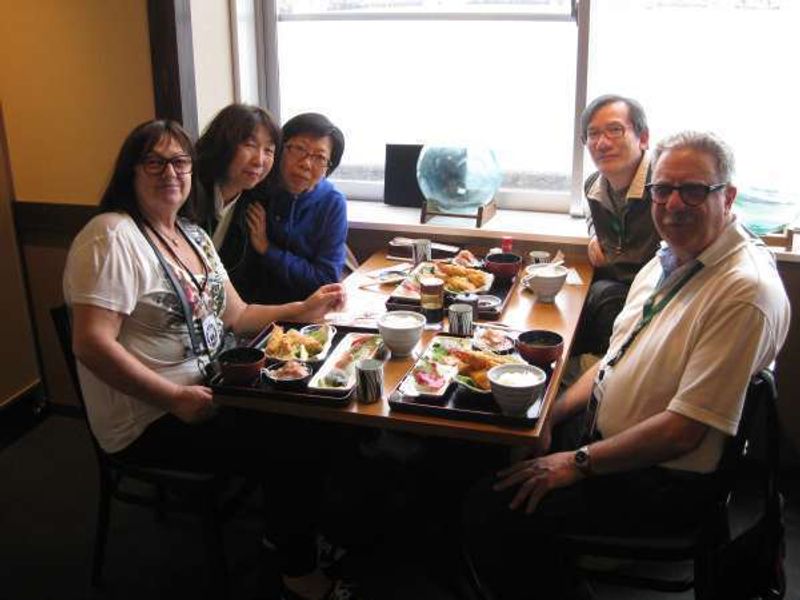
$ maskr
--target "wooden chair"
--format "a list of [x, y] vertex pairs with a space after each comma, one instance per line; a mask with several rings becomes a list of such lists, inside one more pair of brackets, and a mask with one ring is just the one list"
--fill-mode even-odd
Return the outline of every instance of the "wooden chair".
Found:
[[[91, 578], [92, 586], [101, 586], [112, 498], [120, 502], [153, 508], [159, 521], [170, 513], [190, 513], [199, 516], [202, 523], [206, 555], [210, 570], [210, 597], [218, 598], [226, 596], [228, 588], [228, 572], [223, 543], [222, 522], [237, 510], [244, 498], [253, 488], [247, 485], [232, 488], [229, 478], [216, 474], [132, 466], [116, 460], [101, 448], [89, 424], [72, 348], [71, 327], [67, 306], [62, 305], [51, 309], [51, 315], [74, 388], [79, 400], [95, 453], [99, 471], [99, 497]], [[137, 482], [137, 486], [152, 489], [150, 494], [131, 491], [126, 481]]]

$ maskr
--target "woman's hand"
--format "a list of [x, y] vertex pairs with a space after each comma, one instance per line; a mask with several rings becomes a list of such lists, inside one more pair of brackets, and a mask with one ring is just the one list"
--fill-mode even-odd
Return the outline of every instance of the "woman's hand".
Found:
[[258, 254], [262, 255], [266, 253], [269, 246], [269, 242], [267, 236], [267, 226], [266, 211], [262, 205], [258, 202], [253, 202], [247, 208], [246, 217], [250, 243], [253, 248]]
[[592, 266], [597, 267], [604, 266], [607, 262], [607, 260], [600, 244], [596, 236], [593, 236], [589, 241], [587, 248], [588, 257]]
[[519, 489], [510, 504], [510, 509], [515, 510], [524, 505], [526, 514], [532, 513], [540, 501], [549, 491], [574, 484], [585, 476], [574, 465], [574, 456], [572, 452], [561, 452], [523, 461], [498, 472], [498, 481], [493, 488], [497, 491], [501, 491], [519, 485]]
[[171, 412], [180, 420], [187, 423], [196, 423], [204, 421], [214, 416], [216, 412], [216, 407], [213, 403], [213, 398], [211, 389], [205, 386], [193, 385], [186, 386], [177, 386], [177, 390], [172, 404], [173, 406]]
[[340, 283], [324, 285], [302, 302], [302, 312], [298, 316], [300, 320], [314, 321], [319, 319], [329, 312], [336, 311], [340, 311], [344, 306], [346, 298], [344, 288]]

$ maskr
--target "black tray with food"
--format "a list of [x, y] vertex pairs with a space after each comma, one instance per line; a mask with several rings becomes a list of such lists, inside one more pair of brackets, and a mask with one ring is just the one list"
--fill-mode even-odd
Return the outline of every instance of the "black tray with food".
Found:
[[[467, 374], [458, 376], [453, 370], [448, 373], [449, 365], [441, 366], [437, 354], [441, 355], [442, 347], [472, 352], [479, 356], [490, 357], [492, 361], [524, 362], [519, 356], [494, 354], [473, 350], [471, 338], [460, 338], [453, 336], [442, 335], [436, 336], [419, 361], [390, 396], [388, 401], [391, 409], [402, 412], [520, 427], [531, 427], [535, 425], [551, 381], [552, 369], [544, 369], [547, 378], [541, 395], [530, 407], [524, 416], [507, 415], [502, 413], [490, 390], [483, 389]], [[432, 367], [431, 363], [437, 363], [437, 367]], [[437, 377], [443, 381], [438, 385]]]
[[[458, 293], [475, 293], [478, 297], [478, 318], [485, 320], [499, 320], [509, 301], [516, 284], [518, 276], [510, 278], [497, 277], [480, 268], [481, 263], [474, 267], [463, 267], [470, 271], [480, 271], [486, 275], [489, 285], [484, 287], [479, 286], [475, 289], [468, 289], [475, 286], [466, 286], [462, 289], [449, 289], [445, 285], [444, 296], [444, 304], [445, 308], [454, 302]], [[389, 297], [386, 302], [386, 310], [411, 310], [417, 312], [422, 312], [419, 296], [415, 289], [410, 287], [409, 282], [403, 281]], [[408, 278], [412, 278], [417, 274], [413, 271]], [[455, 266], [444, 263], [439, 266]]]
[[[330, 339], [316, 339], [317, 345], [298, 334], [301, 330], [316, 331], [317, 325], [313, 327], [295, 323], [279, 323], [271, 325], [247, 342], [247, 346], [262, 349], [267, 355], [265, 366], [259, 377], [246, 385], [226, 383], [219, 367], [215, 365], [211, 370], [214, 374], [210, 377], [209, 384], [216, 393], [242, 396], [261, 397], [268, 395], [273, 399], [312, 403], [330, 406], [347, 406], [353, 397], [354, 383], [352, 364], [360, 357], [359, 352], [366, 352], [371, 356], [385, 352], [380, 337], [374, 330], [347, 326], [326, 326], [331, 334]], [[335, 379], [340, 370], [342, 375], [337, 379], [341, 385], [326, 385], [324, 376], [329, 376]], [[281, 369], [290, 374], [288, 379], [280, 379]], [[308, 344], [301, 349], [296, 347], [303, 342]]]

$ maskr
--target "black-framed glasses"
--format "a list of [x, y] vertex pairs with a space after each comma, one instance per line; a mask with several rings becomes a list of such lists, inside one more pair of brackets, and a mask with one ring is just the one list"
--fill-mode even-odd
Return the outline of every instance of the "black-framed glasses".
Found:
[[721, 183], [712, 185], [708, 185], [699, 183], [685, 183], [678, 185], [674, 185], [662, 183], [649, 183], [644, 186], [650, 192], [653, 202], [657, 204], [666, 204], [673, 192], [677, 191], [683, 203], [689, 206], [697, 206], [703, 203], [711, 193], [722, 189], [728, 185], [727, 183]]
[[319, 169], [327, 169], [330, 165], [330, 161], [328, 157], [322, 154], [314, 153], [307, 150], [301, 146], [293, 144], [284, 144], [284, 147], [295, 160], [302, 161], [308, 158], [313, 166]]
[[584, 142], [594, 144], [603, 136], [610, 140], [614, 140], [622, 138], [627, 130], [624, 125], [617, 123], [612, 123], [601, 128], [591, 128], [587, 131]]
[[168, 159], [157, 155], [148, 155], [140, 163], [145, 173], [152, 175], [162, 175], [168, 164], [172, 166], [176, 174], [183, 175], [191, 173], [193, 164], [192, 158], [188, 155], [177, 155]]

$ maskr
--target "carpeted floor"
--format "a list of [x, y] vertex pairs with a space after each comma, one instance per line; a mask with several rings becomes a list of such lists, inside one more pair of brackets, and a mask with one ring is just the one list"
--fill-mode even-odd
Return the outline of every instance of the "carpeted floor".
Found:
[[[171, 518], [165, 523], [156, 523], [151, 512], [117, 503], [113, 504], [103, 590], [92, 590], [88, 583], [94, 526], [97, 488], [95, 460], [82, 419], [52, 414], [37, 424], [10, 425], [11, 419], [0, 414], [0, 600], [104, 598], [112, 599], [203, 598], [207, 594], [202, 540], [197, 522], [189, 518]], [[457, 547], [445, 524], [437, 524], [435, 519], [407, 520], [384, 512], [380, 522], [360, 524], [375, 533], [370, 550], [354, 555], [350, 570], [361, 580], [369, 596], [378, 599], [474, 599], [464, 578], [458, 576]], [[259, 521], [253, 518], [231, 522], [226, 529], [226, 547], [232, 567], [232, 598], [269, 598], [274, 583], [268, 555], [261, 546]], [[786, 487], [789, 542], [786, 564], [790, 583], [788, 598], [800, 599], [800, 485], [790, 480]], [[630, 599], [693, 598], [692, 594], [667, 595], [596, 585], [598, 599]]]

